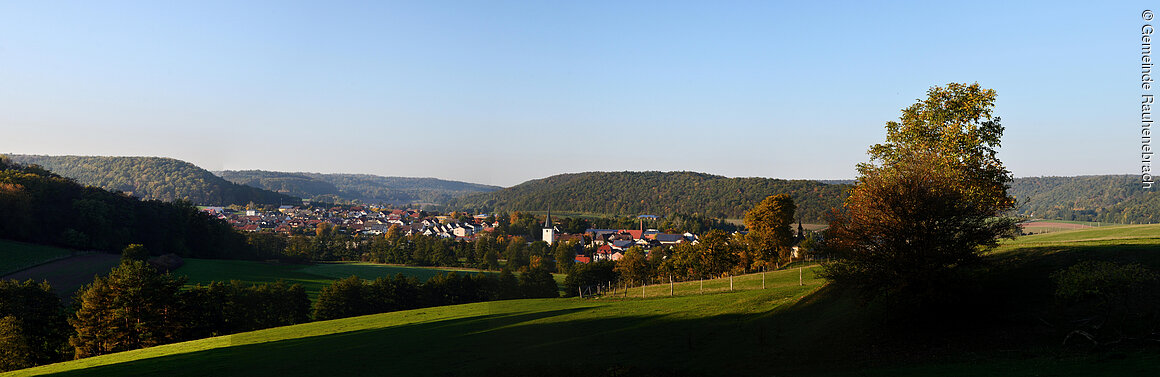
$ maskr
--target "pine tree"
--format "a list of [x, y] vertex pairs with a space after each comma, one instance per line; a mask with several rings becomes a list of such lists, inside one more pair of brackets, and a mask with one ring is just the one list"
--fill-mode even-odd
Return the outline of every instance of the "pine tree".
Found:
[[0, 337], [12, 336], [3, 340], [0, 350], [11, 347], [11, 352], [5, 353], [0, 364], [11, 365], [38, 365], [61, 361], [71, 353], [66, 350], [69, 328], [60, 299], [46, 282], [36, 283], [31, 280], [20, 282], [13, 280], [0, 281], [0, 317], [11, 317], [0, 331]]
[[179, 294], [185, 279], [169, 275], [162, 275], [144, 262], [129, 259], [112, 270], [108, 276], [97, 278], [79, 294], [80, 307], [70, 321], [76, 332], [68, 341], [75, 349], [76, 357], [81, 358], [165, 344], [180, 339], [182, 325], [179, 313]]

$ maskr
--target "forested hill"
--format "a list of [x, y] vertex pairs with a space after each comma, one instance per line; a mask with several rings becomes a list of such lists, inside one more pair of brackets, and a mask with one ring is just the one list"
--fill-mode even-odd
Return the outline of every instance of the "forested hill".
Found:
[[1061, 177], [1028, 177], [1015, 179], [1009, 192], [1017, 198], [1017, 209], [1019, 213], [1039, 218], [1067, 220], [1100, 221], [1122, 223], [1160, 223], [1160, 198], [1155, 189], [1141, 189], [1140, 177], [1136, 175], [1100, 175], [1095, 176]]
[[185, 200], [202, 205], [220, 205], [256, 203], [277, 205], [282, 204], [296, 205], [301, 202], [298, 198], [230, 182], [206, 170], [187, 162], [170, 158], [152, 157], [57, 156], [9, 155], [12, 161], [23, 164], [35, 164], [82, 184], [114, 191], [121, 191], [143, 199], [167, 201]]
[[754, 205], [768, 196], [784, 193], [792, 195], [798, 207], [797, 213], [803, 222], [820, 222], [831, 208], [841, 206], [848, 185], [832, 185], [810, 180], [788, 180], [764, 178], [732, 178], [696, 172], [593, 172], [558, 175], [530, 181], [496, 192], [466, 196], [451, 202], [450, 208], [488, 212], [493, 211], [545, 211], [550, 203], [552, 211], [593, 213], [615, 215], [669, 215], [679, 213], [703, 215], [722, 218], [739, 218]]
[[91, 186], [83, 186], [71, 179], [64, 178], [41, 167], [18, 164], [0, 154], [0, 239], [4, 239], [67, 247], [78, 250], [94, 250], [117, 252], [129, 244], [142, 244], [154, 254], [176, 253], [185, 257], [208, 258], [258, 258], [254, 250], [246, 244], [246, 239], [226, 222], [210, 216], [185, 202], [144, 201]]
[[390, 203], [399, 204], [422, 203], [445, 203], [453, 198], [469, 194], [499, 190], [500, 187], [456, 181], [427, 178], [391, 177], [362, 174], [333, 174], [276, 172], [256, 170], [226, 171], [217, 172], [220, 176], [232, 182], [325, 202], [344, 203], [356, 201], [364, 203]]

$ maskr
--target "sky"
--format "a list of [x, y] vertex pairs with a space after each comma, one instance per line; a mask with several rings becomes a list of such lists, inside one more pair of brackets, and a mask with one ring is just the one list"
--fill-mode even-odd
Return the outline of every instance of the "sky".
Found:
[[1006, 128], [998, 156], [1016, 177], [1139, 173], [1140, 40], [1144, 9], [1160, 10], [1160, 3], [1132, 3], [898, 2], [644, 1], [5, 1], [0, 3], [0, 153], [63, 155], [164, 156], [188, 161], [210, 170], [265, 170], [431, 177], [505, 186], [562, 173], [593, 171], [697, 171], [727, 176], [797, 179], [852, 179], [869, 146], [885, 140], [884, 126], [933, 87], [951, 82], [977, 83], [998, 93], [995, 111]]

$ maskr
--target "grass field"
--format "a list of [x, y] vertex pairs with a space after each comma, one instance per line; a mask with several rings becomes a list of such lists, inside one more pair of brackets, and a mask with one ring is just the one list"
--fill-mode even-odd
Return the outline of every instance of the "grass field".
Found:
[[[318, 292], [334, 280], [354, 275], [367, 280], [371, 280], [381, 277], [391, 277], [397, 274], [414, 277], [422, 282], [441, 273], [455, 272], [463, 274], [493, 273], [480, 270], [442, 267], [420, 267], [389, 265], [355, 262], [341, 262], [310, 264], [285, 264], [250, 261], [228, 260], [186, 259], [185, 264], [173, 273], [188, 276], [188, 284], [207, 284], [213, 281], [225, 281], [238, 280], [244, 283], [252, 284], [269, 283], [281, 280], [294, 284], [302, 284], [312, 300], [317, 297]], [[555, 273], [554, 277], [560, 285], [566, 275]]]
[[[646, 360], [642, 367], [690, 369], [722, 367], [738, 357], [730, 343], [737, 342], [755, 345], [748, 357], [763, 352], [752, 331], [773, 324], [763, 320], [764, 314], [794, 305], [803, 295], [818, 288], [819, 281], [811, 280], [809, 285], [656, 299], [553, 299], [504, 301], [432, 308], [313, 323], [157, 347], [30, 369], [12, 375], [29, 375], [70, 371], [79, 375], [128, 375], [161, 374], [174, 376], [229, 375], [333, 375], [333, 365], [343, 365], [342, 375], [379, 374], [415, 375], [494, 374], [509, 365], [526, 373], [539, 370], [541, 366], [575, 363], [600, 367], [620, 365], [632, 360]], [[685, 352], [691, 347], [698, 356], [673, 365], [666, 355]], [[770, 341], [775, 337], [772, 328], [766, 328]]]
[[1004, 243], [1006, 245], [1022, 245], [1040, 243], [1109, 240], [1146, 239], [1160, 239], [1160, 224], [1150, 224], [1146, 225], [1112, 225], [1095, 228], [1089, 228], [1054, 232], [1046, 234], [1039, 234], [1021, 237]]
[[734, 292], [728, 292], [729, 279], [706, 280], [703, 295], [698, 281], [673, 284], [678, 296], [668, 298], [669, 284], [647, 286], [642, 300], [639, 287], [594, 299], [516, 300], [431, 308], [312, 323], [181, 343], [16, 371], [13, 377], [48, 374], [110, 376], [160, 375], [175, 376], [302, 376], [325, 375], [503, 376], [550, 375], [557, 376], [713, 375], [734, 376], [798, 375], [811, 376], [1087, 376], [1091, 375], [1160, 376], [1160, 354], [1155, 347], [1089, 351], [1085, 348], [1060, 348], [1061, 333], [1041, 324], [1044, 312], [1051, 307], [1051, 273], [1081, 260], [1094, 259], [1141, 263], [1160, 270], [1160, 225], [1097, 228], [1025, 237], [1005, 242], [987, 257], [990, 266], [973, 283], [981, 294], [970, 297], [963, 313], [919, 312], [916, 317], [899, 316], [890, 308], [866, 304], [853, 294], [823, 285], [814, 268], [778, 270], [765, 274], [766, 289], [760, 289], [761, 274], [734, 277]]
[[47, 246], [4, 240], [0, 240], [0, 276], [4, 276], [20, 270], [42, 264], [50, 261], [67, 257], [73, 254], [71, 250]]

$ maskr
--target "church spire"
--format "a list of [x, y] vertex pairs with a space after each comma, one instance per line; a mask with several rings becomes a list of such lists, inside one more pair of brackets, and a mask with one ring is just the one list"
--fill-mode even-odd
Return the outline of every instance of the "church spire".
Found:
[[550, 202], [548, 205], [548, 209], [546, 219], [543, 227], [546, 228], [552, 228], [553, 226], [551, 220], [551, 211]]

